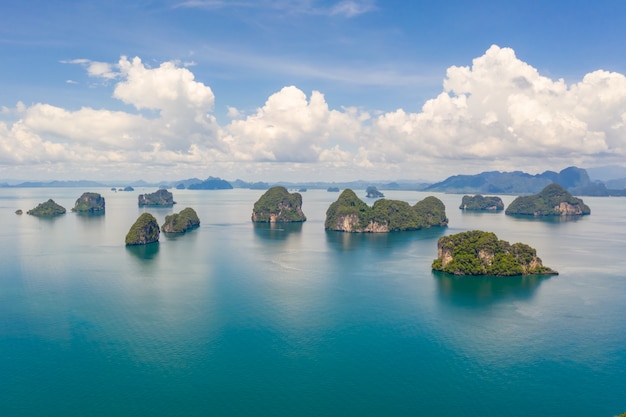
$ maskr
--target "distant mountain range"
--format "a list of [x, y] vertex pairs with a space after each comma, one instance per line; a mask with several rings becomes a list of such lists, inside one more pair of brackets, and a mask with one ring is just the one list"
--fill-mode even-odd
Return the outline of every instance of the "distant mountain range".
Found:
[[618, 189], [609, 189], [605, 183], [598, 181], [592, 181], [585, 169], [574, 167], [569, 167], [557, 173], [553, 171], [546, 171], [540, 174], [533, 175], [519, 171], [507, 172], [492, 171], [473, 175], [458, 175], [450, 177], [443, 181], [427, 186], [424, 190], [450, 193], [481, 194], [530, 194], [539, 193], [547, 184], [557, 183], [573, 194], [585, 196], [626, 196], [626, 191], [623, 187]]
[[232, 181], [210, 176], [205, 180], [194, 178], [175, 181], [164, 181], [153, 183], [142, 181], [132, 181], [100, 182], [83, 180], [79, 181], [33, 181], [9, 184], [9, 181], [0, 183], [0, 187], [71, 187], [90, 188], [126, 186], [206, 190], [240, 188], [264, 190], [276, 185], [281, 185], [289, 189], [319, 189], [338, 188], [365, 189], [370, 185], [382, 190], [407, 190], [440, 192], [464, 194], [506, 194], [517, 195], [537, 193], [550, 183], [558, 183], [572, 194], [582, 196], [626, 196], [626, 177], [614, 177], [609, 180], [599, 180], [598, 177], [606, 178], [615, 175], [626, 174], [626, 168], [616, 167], [592, 168], [595, 180], [591, 179], [587, 170], [576, 167], [568, 167], [559, 172], [549, 171], [534, 175], [520, 171], [504, 172], [496, 171], [484, 172], [473, 175], [455, 175], [433, 185], [425, 182], [405, 180], [390, 182], [360, 180], [345, 182], [250, 182], [239, 179]]

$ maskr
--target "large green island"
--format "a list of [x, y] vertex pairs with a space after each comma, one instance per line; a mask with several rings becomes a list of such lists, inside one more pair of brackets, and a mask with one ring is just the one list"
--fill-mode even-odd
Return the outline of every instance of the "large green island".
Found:
[[48, 201], [41, 203], [36, 207], [28, 211], [27, 210], [27, 214], [39, 217], [52, 217], [64, 214], [66, 213], [66, 209], [58, 204], [54, 200], [50, 199]]
[[472, 196], [467, 195], [463, 196], [461, 204], [459, 208], [463, 210], [472, 211], [499, 211], [504, 209], [504, 204], [500, 197], [494, 196], [485, 196], [479, 194]]
[[180, 212], [165, 216], [165, 223], [161, 226], [161, 230], [166, 233], [184, 233], [189, 230], [199, 227], [200, 223], [200, 219], [194, 209], [187, 207]]
[[590, 214], [590, 208], [584, 204], [582, 200], [573, 196], [559, 184], [554, 183], [547, 186], [538, 194], [517, 197], [505, 210], [505, 214], [509, 215], [540, 216], [578, 216]]
[[306, 221], [306, 217], [302, 210], [302, 195], [299, 193], [289, 193], [285, 187], [281, 186], [276, 186], [267, 190], [253, 206], [252, 221], [262, 223], [277, 223], [300, 222]]
[[338, 199], [329, 206], [326, 213], [325, 226], [326, 230], [360, 233], [364, 232], [383, 233], [395, 231], [416, 230], [437, 226], [447, 226], [448, 220], [445, 213], [445, 206], [437, 197], [430, 196], [412, 206], [406, 202], [397, 200], [383, 199], [376, 200], [371, 208], [364, 202], [350, 189], [346, 189], [340, 195]]
[[542, 261], [536, 254], [536, 249], [522, 243], [511, 244], [503, 240], [499, 240], [494, 233], [476, 230], [441, 237], [437, 242], [438, 256], [432, 263], [432, 270], [458, 275], [518, 276], [523, 275], [557, 275], [558, 273], [550, 268], [543, 266]]

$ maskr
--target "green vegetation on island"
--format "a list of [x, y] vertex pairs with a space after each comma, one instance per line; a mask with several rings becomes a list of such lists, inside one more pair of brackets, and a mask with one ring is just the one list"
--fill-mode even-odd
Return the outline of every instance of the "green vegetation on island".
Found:
[[276, 186], [267, 190], [254, 205], [253, 209], [252, 218], [252, 222], [278, 223], [291, 222], [302, 222], [306, 221], [306, 217], [301, 209], [302, 205], [302, 195], [299, 193], [289, 193], [285, 187], [281, 186]]
[[142, 213], [129, 230], [125, 238], [126, 245], [143, 245], [151, 243], [158, 242], [160, 233], [160, 229], [157, 220], [149, 213]]
[[181, 212], [166, 216], [164, 224], [161, 226], [161, 230], [166, 233], [184, 233], [189, 230], [200, 226], [200, 220], [198, 217], [196, 212], [191, 208], [184, 208]]
[[588, 206], [584, 204], [582, 200], [573, 196], [560, 185], [554, 183], [547, 186], [538, 194], [517, 197], [506, 209], [505, 214], [510, 215], [551, 216], [573, 216], [586, 215], [590, 214], [590, 210]]
[[503, 240], [499, 240], [494, 233], [475, 230], [442, 237], [438, 240], [438, 258], [433, 261], [431, 269], [457, 275], [517, 276], [522, 275], [557, 275], [557, 272], [543, 265], [541, 259], [537, 257], [535, 249], [523, 243], [516, 243], [512, 244]]
[[170, 206], [177, 203], [173, 199], [172, 193], [165, 189], [160, 189], [155, 192], [150, 194], [140, 194], [138, 197], [138, 206]]
[[41, 203], [36, 207], [28, 211], [27, 210], [27, 214], [39, 217], [51, 217], [61, 215], [66, 213], [66, 209], [53, 201], [54, 200], [50, 199], [48, 201]]
[[448, 221], [445, 212], [445, 205], [435, 197], [430, 196], [412, 206], [406, 202], [397, 200], [379, 199], [370, 207], [364, 202], [349, 188], [342, 192], [337, 200], [328, 207], [326, 214], [325, 228], [328, 230], [350, 232], [386, 232], [412, 230], [417, 230], [434, 226], [446, 226]]
[[89, 192], [85, 192], [76, 200], [74, 208], [72, 208], [72, 212], [87, 213], [103, 213], [105, 210], [105, 199], [98, 193]]
[[479, 194], [472, 196], [467, 195], [463, 196], [461, 204], [459, 208], [463, 210], [478, 211], [499, 211], [504, 209], [504, 204], [500, 197], [494, 196], [485, 196]]

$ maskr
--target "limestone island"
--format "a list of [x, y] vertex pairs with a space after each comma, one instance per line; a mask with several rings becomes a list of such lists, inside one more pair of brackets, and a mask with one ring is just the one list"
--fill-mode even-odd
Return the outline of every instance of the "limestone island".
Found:
[[473, 211], [499, 211], [504, 210], [504, 204], [500, 197], [494, 196], [484, 196], [477, 194], [478, 195], [471, 196], [467, 195], [463, 196], [461, 204], [459, 208], [462, 210]]
[[366, 197], [369, 198], [383, 198], [384, 196], [384, 194], [378, 190], [377, 189], [375, 186], [368, 186], [366, 190]]
[[577, 216], [590, 214], [590, 208], [584, 204], [582, 200], [573, 196], [559, 184], [554, 183], [545, 187], [540, 193], [533, 195], [517, 197], [505, 210], [505, 215], [525, 215], [538, 217], [541, 216]]
[[72, 208], [72, 212], [84, 213], [99, 214], [104, 213], [105, 209], [105, 199], [98, 193], [89, 192], [85, 192], [76, 200], [74, 208]]
[[148, 194], [140, 194], [138, 197], [138, 206], [171, 206], [176, 203], [173, 199], [173, 194], [165, 189], [160, 189], [154, 193]]
[[267, 190], [254, 205], [253, 209], [252, 218], [252, 222], [271, 223], [302, 222], [306, 221], [306, 217], [302, 210], [302, 194], [295, 192], [290, 194], [284, 186], [274, 186]]
[[157, 220], [149, 213], [143, 213], [138, 218], [134, 224], [131, 227], [125, 238], [125, 243], [127, 246], [132, 245], [144, 245], [156, 242], [159, 240], [160, 230]]
[[166, 233], [184, 233], [191, 229], [199, 227], [200, 221], [194, 209], [190, 208], [185, 208], [180, 212], [165, 216], [165, 223], [161, 226], [161, 230]]
[[66, 209], [56, 203], [50, 198], [47, 202], [41, 203], [36, 207], [28, 211], [27, 210], [27, 214], [39, 217], [51, 217], [61, 215], [66, 213]]
[[437, 226], [447, 226], [448, 222], [445, 212], [445, 206], [438, 198], [430, 196], [412, 206], [407, 202], [396, 200], [380, 199], [375, 201], [372, 208], [364, 202], [350, 189], [346, 189], [340, 194], [338, 199], [328, 207], [326, 214], [325, 230], [359, 233], [367, 232], [382, 233], [398, 231], [417, 230]]
[[442, 237], [437, 242], [438, 258], [433, 261], [432, 270], [458, 275], [476, 275], [499, 276], [539, 275], [558, 275], [558, 273], [550, 268], [543, 266], [541, 259], [537, 257], [535, 249], [523, 243], [510, 244], [506, 241], [498, 239], [494, 233], [475, 230]]

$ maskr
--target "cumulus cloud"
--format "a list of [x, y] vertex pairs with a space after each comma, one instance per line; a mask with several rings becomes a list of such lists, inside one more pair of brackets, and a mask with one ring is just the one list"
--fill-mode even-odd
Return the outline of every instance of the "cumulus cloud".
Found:
[[10, 121], [0, 122], [0, 165], [57, 164], [99, 164], [140, 171], [148, 166], [168, 166], [171, 172], [189, 172], [200, 175], [215, 164], [255, 176], [279, 169], [291, 178], [298, 173], [304, 180], [314, 173], [329, 179], [363, 177], [427, 178], [436, 179], [462, 172], [469, 173], [492, 169], [537, 171], [574, 165], [587, 166], [595, 161], [621, 162], [626, 155], [626, 77], [622, 74], [600, 70], [585, 75], [582, 80], [569, 85], [562, 79], [551, 79], [517, 57], [512, 49], [493, 46], [466, 66], [452, 66], [446, 72], [441, 93], [425, 102], [419, 111], [400, 109], [384, 112], [350, 108], [331, 109], [321, 91], [312, 91], [309, 95], [295, 86], [287, 86], [268, 97], [262, 106], [246, 116], [234, 107], [228, 107], [229, 122], [220, 126], [212, 113], [215, 101], [211, 87], [196, 80], [190, 69], [173, 62], [165, 62], [154, 68], [147, 67], [139, 58], [121, 57], [117, 63], [98, 66], [88, 60], [73, 60], [77, 64], [83, 65], [91, 76], [114, 81], [113, 97], [136, 108], [135, 112], [85, 108], [71, 111], [44, 103], [1, 108], [0, 116]]

